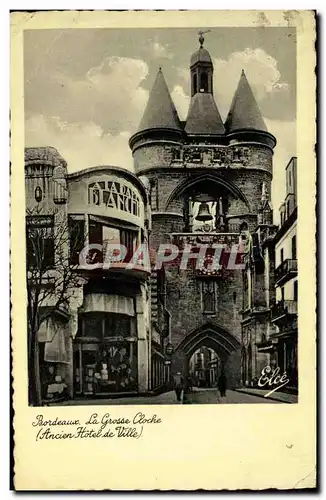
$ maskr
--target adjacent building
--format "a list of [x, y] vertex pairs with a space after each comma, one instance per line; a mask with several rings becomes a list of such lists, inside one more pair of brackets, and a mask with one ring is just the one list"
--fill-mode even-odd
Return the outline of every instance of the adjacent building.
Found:
[[292, 157], [286, 167], [286, 195], [284, 203], [280, 206], [280, 222], [279, 227], [273, 224], [271, 207], [265, 192], [263, 191], [258, 227], [249, 237], [250, 244], [245, 258], [246, 266], [244, 274], [245, 281], [244, 294], [244, 306], [242, 326], [242, 384], [248, 386], [256, 386], [263, 367], [267, 365], [279, 370], [280, 374], [286, 373], [289, 380], [285, 390], [296, 392], [298, 388], [297, 347], [297, 310], [298, 292], [297, 237], [296, 233], [297, 223], [297, 198], [296, 193], [297, 159]]
[[275, 251], [275, 284], [276, 300], [271, 310], [271, 323], [277, 327], [277, 331], [271, 335], [271, 339], [274, 345], [274, 355], [276, 365], [280, 367], [281, 372], [286, 372], [289, 379], [288, 388], [298, 389], [297, 346], [298, 335], [297, 324], [298, 287], [297, 238], [297, 158], [293, 157], [289, 162], [286, 168], [286, 197], [284, 202], [280, 208], [280, 225], [274, 239]]
[[[162, 385], [164, 374], [156, 359], [162, 359], [162, 344], [160, 335], [150, 328], [150, 268], [142, 254], [134, 266], [129, 265], [137, 249], [148, 241], [150, 218], [146, 188], [132, 172], [113, 166], [93, 167], [68, 175], [66, 162], [54, 148], [26, 148], [25, 153], [27, 253], [28, 303], [28, 317], [39, 317], [36, 324], [41, 383], [44, 398], [48, 381], [58, 376], [68, 385], [71, 396], [104, 396], [127, 393], [146, 393]], [[107, 252], [121, 243], [127, 251], [123, 261], [116, 259], [107, 266]]]

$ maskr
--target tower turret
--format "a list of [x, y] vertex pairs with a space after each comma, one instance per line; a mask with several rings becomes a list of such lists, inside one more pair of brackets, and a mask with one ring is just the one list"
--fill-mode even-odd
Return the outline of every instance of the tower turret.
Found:
[[149, 99], [139, 126], [137, 132], [129, 139], [129, 145], [132, 150], [135, 163], [136, 174], [142, 171], [142, 160], [146, 161], [146, 171], [150, 165], [148, 163], [149, 155], [144, 158], [142, 154], [137, 154], [137, 150], [143, 146], [146, 146], [148, 151], [154, 147], [151, 157], [153, 162], [153, 166], [163, 166], [170, 163], [171, 159], [171, 155], [166, 158], [164, 146], [178, 146], [182, 141], [183, 131], [175, 106], [173, 102], [161, 68], [160, 67], [156, 78], [149, 96]]
[[251, 141], [259, 142], [265, 144], [271, 148], [275, 147], [276, 141], [273, 135], [269, 133], [251, 88], [245, 74], [244, 70], [242, 70], [241, 76], [235, 93], [231, 105], [225, 124], [225, 128], [231, 144], [238, 141], [242, 142]]
[[199, 43], [200, 41], [200, 47], [196, 52], [192, 54], [190, 62], [191, 82], [191, 97], [193, 97], [196, 93], [201, 92], [213, 94], [213, 72], [214, 70], [211, 58], [209, 53], [203, 46], [204, 41], [203, 32], [200, 32]]
[[192, 54], [190, 62], [191, 90], [191, 101], [186, 122], [185, 131], [188, 135], [192, 136], [211, 137], [222, 136], [225, 132], [224, 126], [213, 96], [213, 64], [209, 52], [203, 46], [204, 41], [203, 32], [200, 32], [199, 42], [200, 46], [198, 50]]

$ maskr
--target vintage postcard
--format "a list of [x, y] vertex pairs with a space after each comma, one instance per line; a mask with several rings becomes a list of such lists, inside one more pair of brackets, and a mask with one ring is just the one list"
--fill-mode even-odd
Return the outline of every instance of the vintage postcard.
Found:
[[50, 12], [16, 12], [11, 14], [11, 244], [12, 330], [15, 485], [16, 490], [210, 490], [315, 488], [316, 484], [316, 261], [316, 159], [315, 15], [313, 11]]

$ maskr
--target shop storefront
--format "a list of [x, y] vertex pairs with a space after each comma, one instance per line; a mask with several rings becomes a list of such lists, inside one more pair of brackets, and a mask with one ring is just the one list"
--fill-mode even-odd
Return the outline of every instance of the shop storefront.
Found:
[[277, 337], [276, 352], [277, 365], [280, 369], [281, 373], [286, 373], [289, 380], [288, 388], [292, 388], [297, 389], [298, 385], [297, 353], [297, 332], [295, 331], [293, 332], [289, 332], [276, 334], [273, 338]]
[[117, 393], [138, 392], [138, 344], [136, 318], [133, 298], [127, 297], [95, 294], [86, 297], [83, 309], [79, 316], [78, 332], [74, 341], [74, 382], [75, 394], [100, 396]]

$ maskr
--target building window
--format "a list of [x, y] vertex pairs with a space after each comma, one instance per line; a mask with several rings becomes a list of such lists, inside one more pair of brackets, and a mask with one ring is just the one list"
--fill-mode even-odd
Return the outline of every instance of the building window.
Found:
[[85, 242], [85, 223], [84, 216], [70, 216], [68, 221], [69, 229], [69, 251], [70, 249], [69, 255], [70, 263], [74, 265], [79, 264], [79, 253], [83, 250]]
[[290, 201], [288, 200], [286, 205], [287, 209], [287, 218], [289, 218], [290, 214]]
[[296, 236], [295, 234], [292, 238], [291, 243], [291, 247], [292, 259], [297, 259], [297, 249], [296, 240]]
[[26, 237], [27, 265], [29, 269], [34, 268], [41, 270], [49, 269], [54, 267], [54, 256], [55, 252], [54, 247], [54, 216], [26, 216]]
[[211, 280], [204, 280], [202, 283], [202, 310], [204, 314], [214, 314], [216, 311], [216, 285], [215, 281]]
[[285, 295], [284, 291], [284, 287], [281, 287], [281, 301], [284, 302]]
[[280, 262], [283, 263], [284, 259], [284, 251], [283, 247], [280, 251]]
[[293, 299], [294, 301], [298, 301], [298, 281], [296, 281], [298, 280], [294, 281], [293, 286]]
[[138, 246], [138, 233], [139, 232], [127, 229], [122, 229], [90, 219], [89, 224], [89, 243], [103, 246], [102, 255], [96, 249], [90, 251], [96, 253], [96, 262], [101, 262], [106, 251], [108, 245], [123, 245], [127, 250], [127, 252], [124, 261], [129, 262]]

